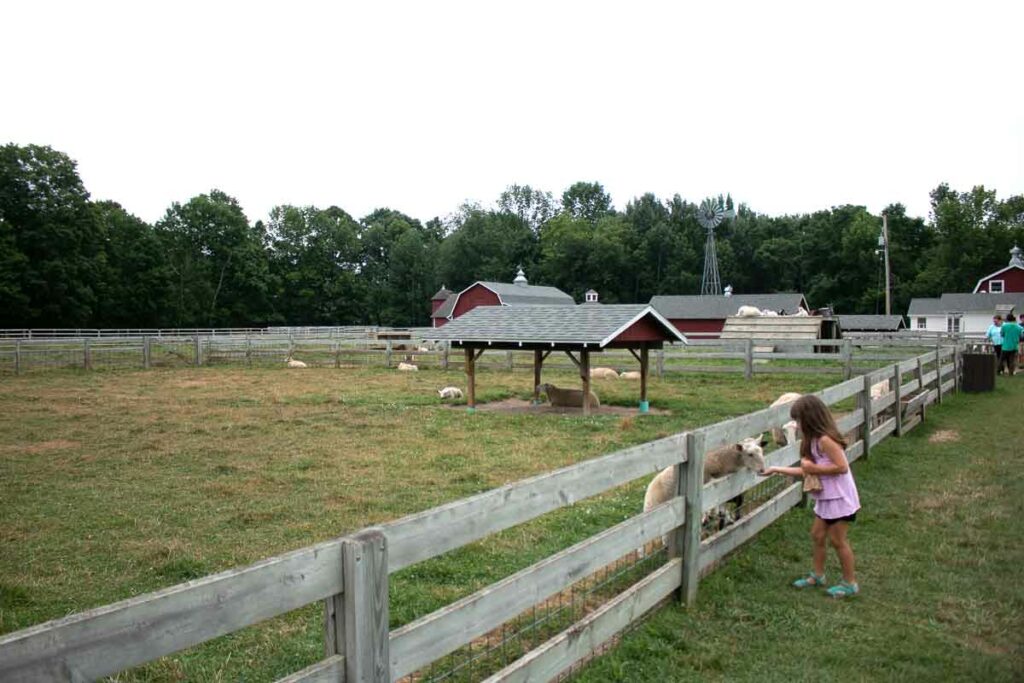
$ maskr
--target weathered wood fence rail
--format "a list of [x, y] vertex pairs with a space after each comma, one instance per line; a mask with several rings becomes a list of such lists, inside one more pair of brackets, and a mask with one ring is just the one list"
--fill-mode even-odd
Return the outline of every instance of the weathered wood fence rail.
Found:
[[[314, 367], [395, 367], [402, 361], [415, 363], [421, 368], [461, 371], [462, 365], [445, 344], [433, 344], [417, 339], [353, 339], [340, 336], [253, 334], [170, 336], [85, 337], [72, 339], [0, 339], [0, 374], [19, 374], [59, 368], [95, 369], [177, 367], [234, 364], [247, 365], [283, 365], [285, 360], [292, 357]], [[935, 339], [882, 340], [860, 339], [795, 341], [695, 339], [687, 347], [677, 346], [653, 352], [653, 372], [660, 377], [666, 373], [697, 372], [743, 373], [748, 378], [756, 374], [833, 372], [847, 378], [877, 366], [879, 362], [900, 360], [943, 344]], [[498, 351], [483, 354], [477, 366], [508, 371], [533, 368], [533, 352]], [[611, 350], [600, 355], [594, 362], [620, 370], [637, 369], [637, 361], [626, 352]], [[544, 367], [576, 371], [568, 358], [553, 356]]]
[[[418, 513], [393, 522], [236, 569], [46, 623], [0, 637], [0, 681], [85, 681], [107, 676], [315, 602], [324, 601], [324, 659], [282, 681], [395, 681], [481, 636], [615, 560], [668, 534], [669, 560], [568, 629], [492, 675], [487, 681], [550, 680], [585, 657], [674, 592], [687, 605], [695, 600], [700, 579], [727, 554], [802, 501], [800, 483], [791, 484], [736, 523], [701, 541], [701, 514], [764, 481], [753, 473], [742, 472], [702, 485], [704, 452], [788, 422], [789, 405], [766, 409], [626, 449]], [[505, 529], [672, 466], [677, 468], [677, 496], [663, 505], [625, 521], [430, 614], [388, 632], [388, 575]], [[954, 347], [943, 347], [845, 381], [817, 393], [830, 406], [855, 397], [859, 408], [839, 420], [844, 433], [855, 429], [860, 438], [847, 449], [850, 461], [869, 456], [873, 447], [892, 434], [901, 434], [923, 420], [925, 407], [958, 388], [959, 354]], [[769, 465], [791, 465], [799, 460], [797, 443], [768, 454]], [[889, 379], [890, 391], [877, 400], [871, 397], [871, 385]]]

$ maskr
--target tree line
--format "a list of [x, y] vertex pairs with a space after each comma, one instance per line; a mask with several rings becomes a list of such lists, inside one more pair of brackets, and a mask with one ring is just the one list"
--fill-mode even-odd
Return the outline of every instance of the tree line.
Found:
[[[8, 144], [0, 148], [0, 327], [240, 327], [274, 325], [429, 325], [430, 297], [443, 284], [456, 291], [478, 280], [510, 281], [521, 265], [532, 283], [559, 287], [581, 302], [586, 289], [596, 289], [605, 303], [647, 302], [654, 294], [699, 294], [706, 233], [696, 220], [696, 205], [677, 195], [665, 200], [648, 193], [617, 209], [605, 188], [597, 182], [576, 182], [559, 196], [523, 185], [510, 185], [490, 207], [468, 202], [447, 217], [422, 221], [390, 208], [379, 208], [358, 220], [339, 207], [277, 205], [264, 220], [249, 221], [236, 200], [218, 189], [172, 205], [154, 225], [138, 219], [114, 201], [92, 201], [68, 155], [45, 146]], [[717, 200], [736, 214], [715, 230], [721, 279], [738, 293], [802, 291], [813, 306], [831, 305], [840, 313], [881, 313], [884, 289], [878, 243], [882, 218], [861, 206], [845, 205], [801, 215], [767, 216], [725, 195]], [[944, 291], [970, 291], [979, 277], [1006, 265], [1011, 246], [1024, 243], [1024, 195], [1003, 199], [981, 185], [961, 193], [942, 183], [931, 192], [930, 218], [910, 217], [901, 203], [887, 206], [894, 312], [904, 312], [912, 296], [937, 296]]]

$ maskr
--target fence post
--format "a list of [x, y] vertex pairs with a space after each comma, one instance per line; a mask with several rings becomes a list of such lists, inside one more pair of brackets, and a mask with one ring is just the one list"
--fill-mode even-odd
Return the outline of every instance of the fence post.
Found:
[[385, 366], [388, 368], [391, 367], [392, 347], [392, 342], [390, 339], [386, 341]]
[[252, 362], [251, 353], [251, 339], [249, 334], [247, 332], [246, 337], [246, 341], [245, 358], [247, 367], [251, 367]]
[[201, 345], [200, 336], [197, 334], [194, 338], [194, 355], [195, 353], [194, 363], [197, 367], [201, 365], [202, 358], [201, 355]]
[[449, 349], [450, 347], [448, 342], [442, 342], [443, 347], [442, 351], [441, 366], [442, 370], [447, 371], [449, 367]]
[[151, 340], [149, 336], [145, 336], [143, 339], [143, 365], [144, 369], [150, 369], [151, 365]]
[[898, 362], [893, 365], [895, 399], [894, 403], [895, 409], [895, 418], [896, 422], [895, 429], [895, 433], [898, 438], [903, 435], [903, 427], [902, 422], [903, 418], [902, 397], [902, 374], [899, 369], [900, 363]]
[[749, 380], [752, 379], [754, 370], [753, 359], [753, 339], [745, 339], [745, 379]]
[[848, 338], [843, 339], [842, 356], [844, 367], [844, 380], [849, 380], [852, 376], [852, 360], [853, 352], [852, 341]]
[[677, 467], [677, 495], [684, 496], [685, 518], [681, 533], [677, 535], [677, 547], [682, 559], [682, 579], [679, 598], [688, 606], [694, 605], [696, 600], [700, 573], [700, 545], [704, 456], [706, 436], [703, 432], [688, 432], [686, 438], [686, 462]]
[[862, 406], [864, 422], [862, 426], [863, 454], [863, 459], [868, 460], [871, 444], [872, 418], [872, 396], [871, 398], [872, 375], [869, 373], [864, 375], [863, 380], [863, 388], [860, 397], [860, 401]]
[[83, 364], [85, 369], [89, 371], [92, 367], [91, 350], [90, 340], [86, 337], [83, 341]]
[[658, 349], [657, 362], [656, 364], [657, 368], [657, 374], [659, 378], [662, 378], [664, 374], [664, 369], [665, 353], [664, 349]]
[[16, 339], [15, 344], [15, 350], [14, 363], [15, 375], [21, 375], [21, 341]]
[[385, 534], [378, 528], [369, 528], [342, 542], [343, 585], [343, 631], [346, 681], [353, 683], [385, 683], [390, 681], [388, 581], [388, 554]]
[[[924, 373], [922, 356], [917, 356], [917, 365], [916, 374], [919, 387], [919, 391], [923, 394], [927, 392], [923, 379]], [[923, 401], [920, 408], [921, 412], [921, 422], [925, 421], [926, 413], [926, 405]]]
[[514, 368], [514, 362], [513, 351], [509, 350], [507, 353], [507, 370], [511, 372]]
[[340, 368], [340, 343], [336, 337], [332, 343], [334, 359], [334, 366], [336, 369]]
[[943, 364], [940, 356], [941, 348], [940, 344], [937, 341], [935, 354], [936, 362], [935, 364], [936, 368], [937, 402], [941, 405], [943, 396], [942, 389], [943, 382], [942, 369]]

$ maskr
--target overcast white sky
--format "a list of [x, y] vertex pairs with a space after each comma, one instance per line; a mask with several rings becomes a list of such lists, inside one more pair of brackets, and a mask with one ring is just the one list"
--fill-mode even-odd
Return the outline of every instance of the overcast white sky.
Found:
[[383, 205], [423, 219], [450, 214], [466, 199], [491, 204], [508, 184], [526, 184], [558, 194], [577, 180], [602, 182], [619, 208], [643, 192], [695, 201], [725, 191], [763, 214], [802, 213], [846, 203], [862, 204], [875, 212], [899, 200], [915, 215], [928, 216], [928, 191], [944, 180], [962, 191], [981, 183], [1005, 196], [1024, 192], [1024, 2], [525, 2], [124, 2], [10, 2], [0, 5], [0, 142], [46, 144], [70, 154], [94, 199], [114, 199], [146, 221], [158, 220], [170, 204], [217, 187], [237, 198], [253, 222], [278, 204], [338, 205], [358, 218]]

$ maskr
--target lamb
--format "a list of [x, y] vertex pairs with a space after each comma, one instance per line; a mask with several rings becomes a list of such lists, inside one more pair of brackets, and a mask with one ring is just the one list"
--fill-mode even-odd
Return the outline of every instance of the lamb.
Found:
[[798, 308], [798, 310], [793, 313], [791, 317], [808, 317], [809, 313], [803, 308]]
[[590, 369], [590, 377], [593, 379], [618, 379], [619, 375], [617, 371], [611, 368], [603, 367], [599, 367]]
[[[543, 393], [547, 394], [549, 400], [553, 406], [568, 407], [582, 407], [583, 403], [583, 390], [567, 389], [560, 388], [548, 383], [537, 385], [536, 390]], [[596, 394], [593, 391], [589, 392], [590, 408], [600, 408], [600, 402]]]
[[755, 306], [743, 305], [739, 307], [736, 316], [741, 317], [760, 317], [762, 313], [760, 309]]
[[414, 364], [403, 362], [399, 362], [397, 369], [400, 371], [418, 371], [418, 367]]
[[[720, 478], [744, 469], [762, 473], [765, 468], [763, 448], [766, 443], [761, 436], [748, 438], [731, 446], [724, 446], [706, 453], [703, 474], [703, 483], [707, 483], [712, 479]], [[656, 475], [646, 488], [643, 511], [646, 512], [658, 505], [667, 501], [675, 495], [675, 466], [669, 466]], [[717, 510], [715, 515], [719, 520], [730, 517], [727, 510]], [[730, 502], [735, 502], [737, 511], [742, 504], [742, 493]]]
[[294, 360], [289, 356], [286, 360], [286, 364], [288, 368], [308, 368], [307, 364], [299, 360]]
[[[796, 441], [797, 422], [791, 420], [780, 427], [772, 428], [772, 437], [777, 446], [781, 447]], [[778, 397], [769, 407], [775, 407], [793, 402], [802, 396], [800, 393], [792, 392], [786, 392]]]
[[768, 309], [766, 309], [761, 312], [762, 317], [778, 317], [779, 315], [777, 311]]
[[448, 386], [438, 390], [439, 398], [443, 400], [446, 399], [459, 399], [463, 398], [463, 393], [461, 389], [453, 386]]
[[637, 371], [629, 371], [621, 373], [620, 378], [627, 380], [641, 380], [641, 372]]

